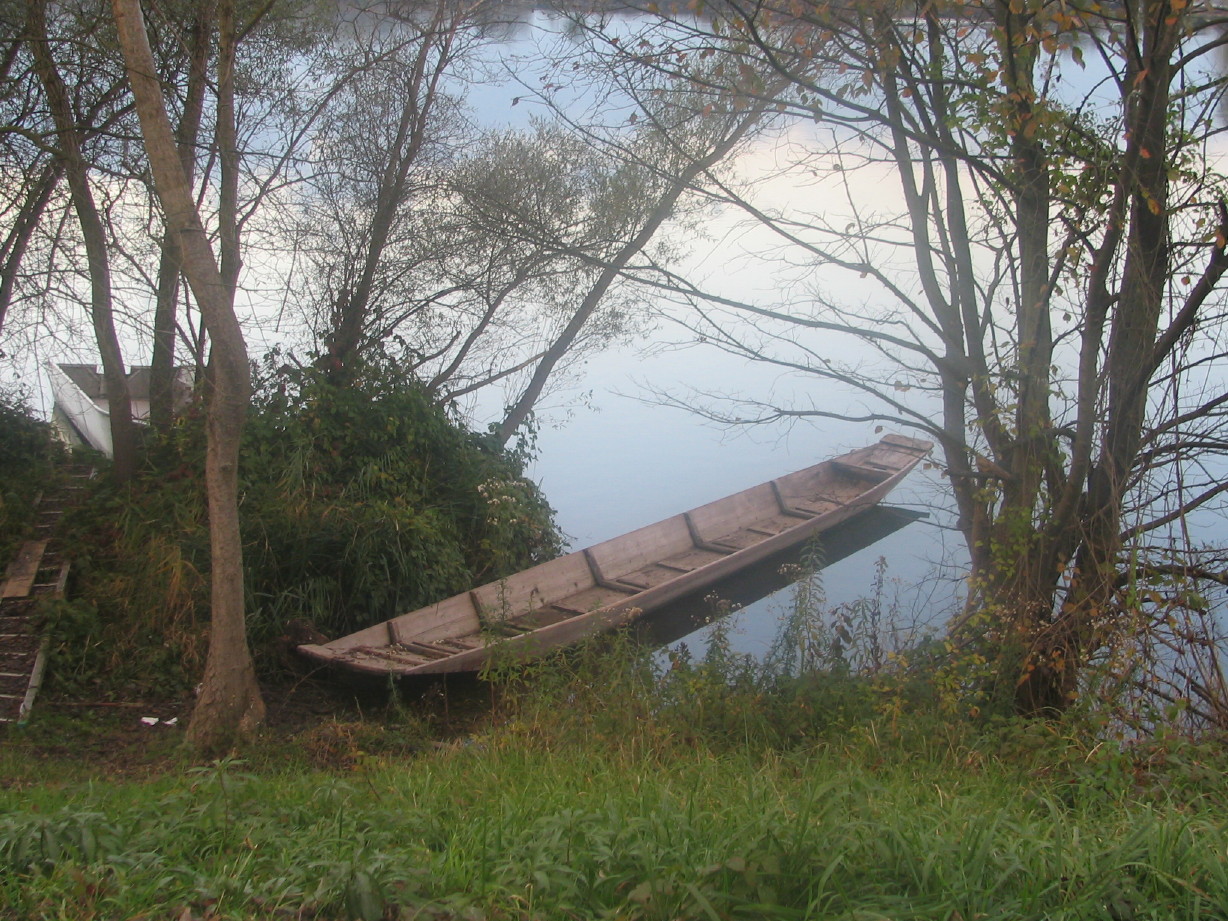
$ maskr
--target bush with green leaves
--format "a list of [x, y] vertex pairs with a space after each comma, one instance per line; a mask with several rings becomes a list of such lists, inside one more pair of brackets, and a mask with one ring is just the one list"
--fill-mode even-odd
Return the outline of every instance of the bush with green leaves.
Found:
[[288, 616], [305, 614], [327, 632], [345, 632], [556, 556], [562, 543], [543, 496], [523, 474], [526, 457], [520, 451], [505, 452], [446, 413], [419, 387], [374, 368], [352, 385], [339, 387], [318, 371], [284, 368], [263, 385], [246, 437], [244, 515], [252, 612], [279, 622]]
[[927, 636], [904, 624], [885, 591], [885, 564], [879, 561], [868, 597], [836, 605], [827, 605], [816, 556], [806, 553], [801, 564], [788, 567], [801, 579], [790, 589], [791, 601], [779, 612], [776, 638], [763, 657], [737, 651], [731, 637], [740, 613], [719, 595], [709, 594], [710, 623], [700, 638], [658, 651], [638, 641], [633, 630], [597, 636], [562, 653], [527, 664], [500, 660], [497, 652], [483, 675], [497, 692], [496, 716], [514, 731], [523, 732], [522, 745], [558, 746], [575, 737], [604, 739], [617, 746], [657, 747], [679, 743], [716, 752], [800, 750], [883, 717], [893, 727], [899, 722], [931, 728], [925, 715], [936, 713], [933, 682], [934, 644]]
[[[341, 635], [555, 556], [562, 548], [552, 511], [535, 485], [524, 477], [525, 449], [503, 450], [435, 405], [421, 387], [377, 367], [339, 387], [318, 370], [284, 365], [261, 376], [245, 432], [240, 470], [240, 496], [250, 633], [256, 648], [282, 635], [289, 619], [304, 619], [329, 636]], [[151, 655], [161, 660], [168, 649], [186, 681], [200, 665], [208, 611], [208, 538], [203, 475], [203, 411], [190, 411], [168, 437], [150, 445], [145, 471], [131, 489], [96, 498], [90, 528], [94, 550], [83, 586], [105, 623], [106, 670], [131, 673], [120, 681], [140, 685]]]

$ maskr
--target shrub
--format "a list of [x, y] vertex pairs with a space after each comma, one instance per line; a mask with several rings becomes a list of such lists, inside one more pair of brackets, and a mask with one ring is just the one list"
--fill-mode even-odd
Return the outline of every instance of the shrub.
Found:
[[783, 611], [773, 647], [762, 660], [735, 651], [729, 637], [737, 616], [728, 602], [711, 595], [712, 622], [698, 650], [681, 643], [661, 654], [634, 641], [631, 631], [597, 638], [565, 653], [526, 666], [493, 664], [486, 675], [503, 693], [495, 715], [528, 744], [558, 745], [579, 739], [602, 738], [616, 746], [697, 747], [720, 751], [800, 749], [845, 735], [855, 727], [883, 723], [883, 732], [895, 733], [897, 725], [915, 725], [914, 714], [935, 711], [931, 640], [911, 628], [905, 629], [885, 590], [885, 565], [880, 560], [868, 597], [831, 607], [825, 602], [816, 555], [808, 552], [794, 574], [802, 576], [792, 589], [792, 603]]
[[[282, 634], [289, 619], [304, 618], [329, 635], [341, 635], [554, 556], [561, 546], [552, 511], [534, 485], [523, 477], [524, 451], [503, 451], [432, 403], [421, 387], [378, 367], [341, 388], [313, 369], [282, 367], [261, 376], [244, 438], [240, 490], [250, 637], [259, 650]], [[203, 658], [208, 604], [208, 538], [203, 477], [203, 414], [196, 408], [167, 437], [150, 445], [145, 472], [128, 491], [99, 496], [84, 526], [100, 552], [92, 559], [85, 588], [107, 625], [108, 672], [121, 681], [141, 683], [151, 657], [170, 651], [187, 681]], [[277, 662], [269, 655], [259, 657], [267, 669]]]

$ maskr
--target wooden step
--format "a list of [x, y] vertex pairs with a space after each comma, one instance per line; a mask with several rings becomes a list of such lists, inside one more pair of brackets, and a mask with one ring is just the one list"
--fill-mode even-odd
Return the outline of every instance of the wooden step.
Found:
[[84, 487], [84, 478], [93, 472], [75, 469], [69, 472], [77, 481], [59, 485], [53, 495], [38, 495], [36, 519], [32, 529], [36, 537], [22, 544], [16, 557], [7, 567], [3, 584], [0, 588], [0, 723], [22, 723], [27, 719], [41, 685], [46, 665], [49, 642], [45, 635], [41, 636], [41, 620], [36, 616], [38, 599], [63, 597], [71, 564], [53, 549], [49, 549], [54, 532], [65, 511], [75, 504]]
[[29, 595], [41, 562], [45, 550], [49, 541], [45, 539], [25, 542], [18, 552], [17, 558], [6, 569], [6, 580], [0, 592], [0, 598], [19, 598]]

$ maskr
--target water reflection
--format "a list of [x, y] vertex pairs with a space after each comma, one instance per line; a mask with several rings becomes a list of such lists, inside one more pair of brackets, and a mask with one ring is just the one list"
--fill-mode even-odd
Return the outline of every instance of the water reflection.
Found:
[[[539, 17], [554, 19], [573, 14], [597, 14], [610, 16], [643, 18], [645, 13], [634, 5], [614, 0], [575, 0], [571, 2], [542, 2], [538, 0], [443, 0], [442, 7], [447, 13], [461, 16], [484, 37], [492, 40], [514, 42], [524, 39], [540, 22]], [[372, 3], [361, 0], [340, 0], [337, 13], [345, 21], [369, 18], [374, 21], [401, 20], [406, 22], [425, 23], [438, 13], [441, 5], [440, 0], [394, 0], [384, 3]]]
[[[804, 556], [813, 551], [811, 545], [789, 549], [713, 585], [696, 594], [682, 599], [638, 621], [636, 633], [655, 648], [689, 640], [693, 647], [711, 623], [716, 609], [713, 599], [720, 599], [724, 611], [739, 610], [749, 618], [771, 616], [770, 605], [757, 606], [795, 582]], [[926, 516], [925, 512], [891, 507], [877, 506], [819, 536], [818, 558], [823, 561], [822, 570], [868, 547]], [[775, 624], [756, 624], [769, 642]]]

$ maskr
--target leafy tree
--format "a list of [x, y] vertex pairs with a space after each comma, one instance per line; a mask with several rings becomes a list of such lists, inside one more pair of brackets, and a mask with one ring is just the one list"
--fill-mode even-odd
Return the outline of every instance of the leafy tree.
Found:
[[0, 559], [11, 560], [34, 521], [38, 497], [53, 474], [56, 463], [61, 457], [60, 447], [47, 423], [38, 420], [22, 393], [0, 393], [0, 428], [5, 433], [0, 442], [0, 535]]
[[[316, 172], [301, 186], [295, 235], [312, 271], [304, 274], [304, 298], [312, 303], [321, 364], [342, 379], [348, 362], [379, 353], [396, 354], [406, 374], [421, 379], [440, 402], [453, 403], [485, 387], [500, 386], [508, 396], [507, 410], [494, 430], [502, 443], [510, 443], [546, 390], [578, 355], [624, 332], [637, 297], [620, 283], [626, 265], [660, 243], [662, 226], [676, 221], [697, 177], [738, 145], [761, 111], [675, 123], [671, 135], [650, 124], [621, 128], [623, 151], [616, 151], [539, 119], [524, 127], [480, 134], [465, 122], [463, 91], [464, 75], [483, 63], [487, 7], [481, 3], [462, 11], [442, 2], [404, 19], [381, 12], [382, 30], [360, 32], [338, 51], [343, 60], [366, 62], [322, 120], [314, 145]], [[677, 146], [685, 130], [686, 150]]]
[[[700, 308], [683, 321], [702, 341], [796, 374], [838, 383], [862, 398], [864, 413], [816, 403], [761, 400], [707, 412], [725, 421], [820, 418], [865, 419], [918, 428], [937, 441], [972, 566], [970, 608], [954, 625], [955, 644], [976, 643], [991, 661], [987, 674], [1022, 713], [1054, 712], [1069, 706], [1089, 658], [1123, 625], [1122, 599], [1148, 571], [1140, 540], [1223, 494], [1207, 455], [1225, 448], [1222, 382], [1205, 370], [1219, 358], [1228, 218], [1211, 154], [1225, 83], [1209, 63], [1223, 44], [1224, 14], [1212, 4], [1135, 0], [1119, 4], [980, 2], [828, 4], [731, 0], [703, 4], [699, 18], [659, 13], [641, 35], [608, 40], [603, 50], [618, 67], [690, 80], [692, 107], [741, 97], [776, 110], [793, 143], [776, 148], [782, 171], [807, 192], [783, 208], [727, 182], [719, 197], [765, 231], [783, 254], [781, 276], [797, 279], [796, 295], [782, 306], [755, 303], [679, 278], [644, 277]], [[872, 177], [896, 184], [902, 205], [894, 211], [870, 194]], [[866, 281], [864, 300], [830, 292], [840, 272]]]
[[[562, 546], [548, 504], [524, 474], [525, 454], [501, 449], [486, 435], [471, 432], [391, 363], [354, 368], [344, 385], [316, 366], [297, 367], [275, 352], [260, 363], [243, 437], [241, 471], [243, 560], [248, 632], [258, 673], [283, 679], [285, 637], [310, 626], [331, 636], [342, 635], [554, 557]], [[106, 692], [168, 693], [185, 690], [197, 682], [207, 631], [210, 560], [206, 487], [200, 471], [206, 438], [203, 415], [194, 408], [167, 435], [150, 438], [149, 457], [130, 496], [102, 499], [77, 518], [78, 528], [89, 533], [90, 556], [78, 567], [83, 592], [97, 611], [58, 624], [57, 637], [70, 668], [56, 669], [61, 686], [102, 683]]]
[[362, 364], [362, 353], [394, 332], [407, 311], [405, 302], [419, 300], [412, 278], [426, 257], [419, 242], [414, 199], [427, 196], [436, 183], [447, 135], [455, 131], [456, 107], [446, 88], [473, 38], [473, 14], [438, 2], [422, 19], [389, 17], [380, 31], [356, 30], [357, 37], [339, 42], [332, 52], [342, 67], [355, 70], [321, 120], [313, 143], [317, 168], [300, 199], [305, 210], [296, 234], [307, 246], [315, 289], [307, 294], [318, 303], [316, 325], [323, 352], [322, 365], [339, 380], [345, 380], [348, 366]]
[[525, 457], [471, 431], [437, 404], [420, 384], [406, 380], [396, 362], [352, 364], [344, 385], [326, 370], [280, 365], [261, 378], [244, 446], [245, 543], [248, 548], [249, 605], [268, 633], [293, 617], [307, 617], [329, 635], [345, 634], [554, 557], [562, 547], [547, 504], [524, 474]]
[[[236, 493], [238, 453], [250, 382], [243, 334], [234, 311], [242, 264], [240, 240], [258, 209], [292, 177], [290, 165], [333, 88], [325, 84], [290, 93], [292, 65], [304, 65], [315, 37], [294, 18], [271, 17], [268, 3], [238, 12], [234, 3], [179, 5], [171, 1], [153, 8], [147, 21], [136, 4], [112, 4], [123, 58], [117, 58], [109, 20], [91, 4], [54, 8], [61, 17], [93, 15], [96, 28], [78, 27], [76, 48], [114, 79], [97, 90], [81, 65], [71, 83], [62, 79], [50, 54], [43, 4], [31, 4], [27, 21], [31, 52], [61, 142], [57, 155], [81, 223], [94, 287], [94, 317], [109, 317], [111, 260], [123, 260], [139, 286], [155, 296], [153, 410], [156, 423], [165, 429], [169, 418], [179, 274], [185, 274], [203, 321], [203, 332], [193, 344], [199, 366], [204, 366], [207, 332], [209, 359], [204, 375], [210, 434], [205, 463], [211, 506], [214, 649], [207, 664], [201, 699], [188, 733], [193, 744], [214, 750], [258, 722], [263, 711], [244, 636], [242, 560]], [[124, 392], [117, 338], [112, 324], [108, 339], [99, 334], [112, 401]], [[115, 179], [105, 211], [94, 205], [90, 169]], [[139, 212], [156, 210], [141, 187], [122, 182], [134, 176], [153, 182], [143, 189], [156, 197], [165, 221]], [[143, 223], [153, 228], [145, 242], [153, 261], [129, 247]], [[133, 452], [121, 452], [117, 436], [117, 472], [130, 472]], [[133, 144], [134, 126], [120, 121], [135, 109], [140, 119], [140, 144]], [[98, 142], [90, 159], [84, 154], [84, 140]], [[244, 62], [237, 57], [240, 42], [250, 53]], [[210, 86], [215, 105], [210, 113], [205, 104]], [[151, 261], [160, 262], [157, 274], [144, 268]], [[186, 34], [173, 23], [188, 20]], [[211, 128], [212, 142], [199, 141]], [[90, 118], [71, 111], [74, 103]], [[60, 244], [54, 228], [47, 238]]]
[[28, 296], [28, 274], [23, 267], [31, 245], [37, 247], [37, 232], [63, 175], [63, 163], [43, 141], [42, 121], [39, 117], [41, 92], [29, 58], [26, 36], [26, 9], [15, 4], [5, 4], [0, 7], [0, 29], [6, 50], [0, 65], [0, 104], [3, 108], [5, 130], [0, 130], [0, 155], [3, 159], [6, 180], [0, 188], [0, 200], [5, 222], [5, 233], [0, 252], [0, 331], [4, 330], [13, 305]]
[[[149, 423], [155, 429], [165, 435], [173, 421], [175, 410], [175, 378], [178, 301], [181, 286], [182, 256], [176, 236], [164, 227], [159, 244], [159, 258], [155, 286], [155, 307], [152, 325], [152, 345], [150, 354]], [[210, 60], [213, 48], [212, 8], [210, 3], [193, 3], [184, 16], [189, 23], [182, 41], [170, 41], [169, 46], [177, 51], [181, 49], [185, 59], [176, 71], [184, 75], [177, 121], [174, 132], [182, 169], [189, 187], [194, 185], [205, 109]]]
[[626, 276], [634, 261], [646, 255], [649, 246], [671, 219], [675, 219], [685, 197], [694, 193], [701, 178], [735, 151], [759, 122], [765, 108], [753, 104], [750, 108], [696, 119], [690, 117], [646, 126], [621, 142], [631, 155], [619, 152], [598, 177], [598, 189], [580, 223], [592, 236], [575, 239], [573, 231], [557, 236], [534, 225], [537, 210], [526, 213], [490, 195], [486, 206], [501, 212], [500, 229], [510, 237], [543, 246], [548, 252], [574, 259], [586, 270], [560, 325], [534, 362], [529, 377], [496, 428], [497, 437], [505, 444], [528, 417], [556, 369], [572, 349], [617, 282]]

